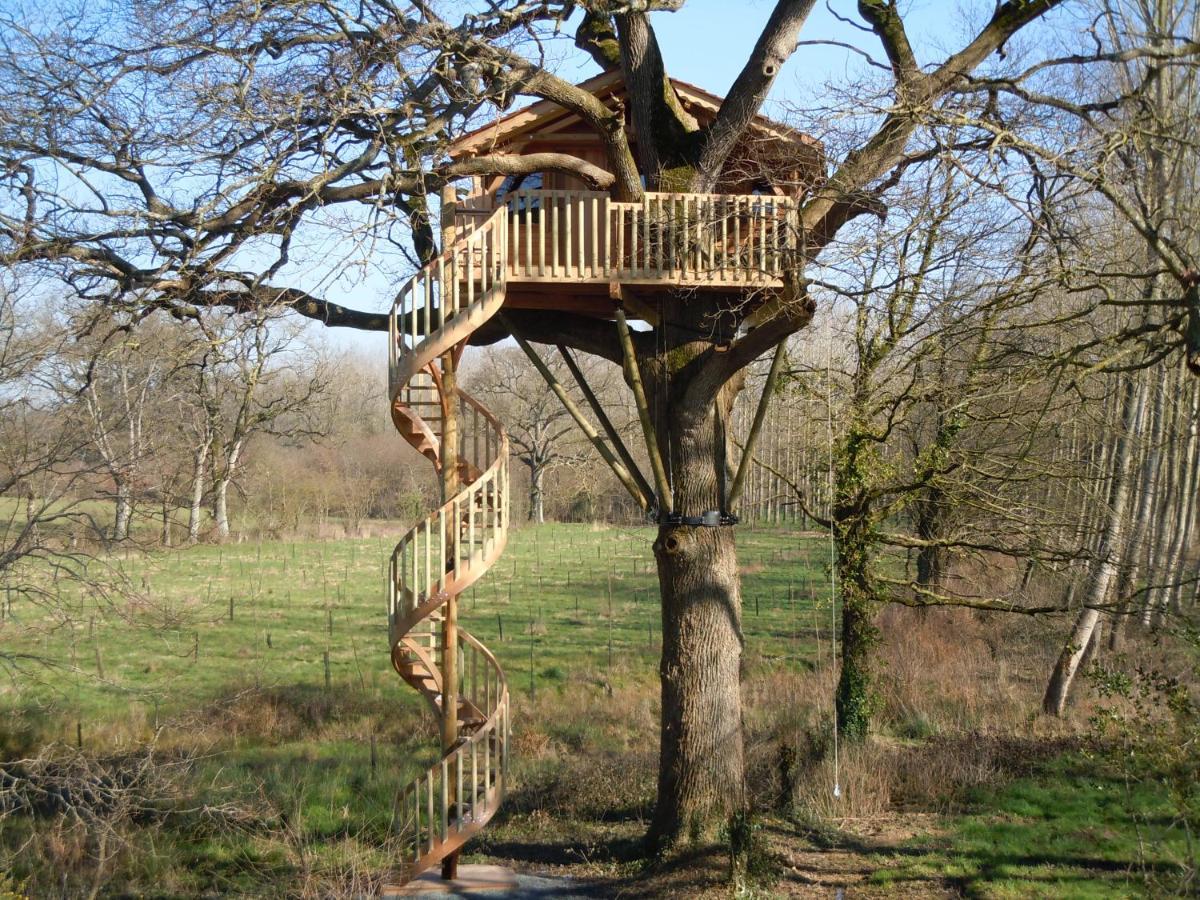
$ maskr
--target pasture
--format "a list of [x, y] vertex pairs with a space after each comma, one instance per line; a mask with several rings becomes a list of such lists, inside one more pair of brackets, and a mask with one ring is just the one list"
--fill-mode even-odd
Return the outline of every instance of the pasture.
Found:
[[[52, 780], [67, 775], [137, 786], [77, 820], [9, 816], [1, 842], [10, 879], [36, 896], [55, 890], [154, 896], [231, 892], [262, 896], [356, 894], [387, 880], [394, 793], [436, 754], [434, 718], [389, 669], [383, 596], [389, 538], [252, 542], [147, 553], [126, 552], [91, 563], [126, 590], [73, 595], [66, 580], [58, 603], [42, 605], [23, 597], [5, 603], [2, 639], [14, 667], [0, 689], [6, 751]], [[825, 540], [779, 529], [747, 528], [739, 532], [744, 598], [748, 760], [762, 817], [757, 890], [765, 896], [847, 884], [861, 893], [940, 892], [956, 885], [979, 896], [1125, 896], [1138, 837], [1128, 804], [1145, 813], [1161, 801], [1151, 790], [1130, 795], [1081, 757], [1080, 724], [1034, 724], [1031, 714], [1047, 648], [1036, 630], [936, 616], [894, 619], [889, 636], [880, 735], [865, 747], [841, 752], [838, 773], [844, 797], [833, 800], [830, 746], [831, 621]], [[658, 605], [649, 529], [557, 524], [516, 530], [501, 563], [463, 599], [462, 622], [500, 655], [515, 700], [515, 787], [498, 821], [468, 850], [471, 857], [596, 880], [600, 897], [623, 888], [683, 896], [725, 892], [719, 848], [656, 867], [637, 851], [653, 797], [657, 732]], [[1169, 827], [1158, 825], [1158, 864], [1184, 852]], [[1001, 671], [980, 647], [1006, 640]], [[97, 828], [110, 837], [98, 866], [94, 859]], [[801, 747], [797, 757], [782, 763], [783, 744]]]

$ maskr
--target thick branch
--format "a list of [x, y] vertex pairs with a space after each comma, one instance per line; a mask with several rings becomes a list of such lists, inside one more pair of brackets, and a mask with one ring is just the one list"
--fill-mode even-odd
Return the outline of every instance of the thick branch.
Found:
[[[903, 159], [905, 148], [920, 119], [941, 96], [951, 90], [991, 53], [999, 49], [1019, 29], [1059, 4], [1064, 0], [1008, 0], [998, 7], [991, 20], [965, 48], [952, 56], [929, 76], [914, 77], [901, 105], [889, 114], [875, 134], [859, 149], [849, 154], [826, 184], [804, 207], [801, 214], [801, 225], [810, 255], [830, 240], [845, 223], [862, 211], [867, 186], [888, 172]], [[892, 52], [903, 53], [896, 46]]]
[[608, 162], [615, 176], [615, 197], [620, 200], [635, 200], [641, 197], [640, 176], [630, 148], [622, 109], [611, 110], [593, 94], [567, 82], [512, 52], [473, 40], [470, 45], [470, 55], [508, 66], [510, 70], [496, 77], [505, 87], [549, 100], [578, 115], [593, 128], [602, 141]]
[[871, 25], [872, 29], [879, 38], [889, 59], [899, 90], [918, 75], [918, 66], [907, 36], [906, 30], [901, 16], [892, 0], [859, 0], [858, 7], [860, 15]]
[[495, 155], [459, 160], [439, 170], [450, 177], [474, 175], [520, 175], [546, 171], [555, 171], [573, 175], [595, 190], [607, 190], [614, 184], [615, 178], [610, 172], [581, 158], [562, 153], [543, 152], [520, 155]]
[[607, 72], [619, 70], [621, 66], [620, 48], [610, 15], [587, 11], [576, 32], [575, 41], [576, 47], [587, 52], [601, 69]]
[[699, 396], [710, 391], [712, 395], [737, 372], [806, 326], [815, 312], [815, 305], [803, 285], [786, 288], [784, 296], [775, 303], [775, 312], [731, 345], [725, 352], [712, 354], [688, 390]]
[[[657, 189], [686, 190], [691, 187], [689, 160], [690, 136], [698, 130], [698, 122], [684, 111], [666, 74], [661, 52], [648, 17], [643, 12], [631, 12], [618, 17], [619, 47], [631, 104], [631, 116], [638, 139], [638, 149], [642, 170]], [[673, 179], [669, 171], [682, 166], [689, 167], [681, 178]]]
[[725, 163], [740, 138], [759, 112], [779, 71], [795, 50], [798, 35], [816, 0], [778, 0], [774, 9], [750, 56], [705, 135], [705, 141], [698, 165], [702, 180], [698, 190], [711, 191]]
[[333, 327], [345, 327], [368, 331], [388, 332], [388, 313], [374, 313], [351, 309], [294, 288], [280, 288], [263, 285], [225, 291], [212, 289], [174, 293], [169, 289], [161, 291], [164, 302], [160, 304], [170, 314], [178, 318], [197, 318], [201, 308], [225, 307], [239, 313], [268, 308], [287, 308], [305, 317]]

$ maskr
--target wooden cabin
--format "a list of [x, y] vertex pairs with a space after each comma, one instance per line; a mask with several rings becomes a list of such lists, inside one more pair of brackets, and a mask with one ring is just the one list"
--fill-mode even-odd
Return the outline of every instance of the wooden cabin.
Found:
[[[612, 285], [689, 287], [701, 290], [769, 289], [779, 287], [797, 242], [796, 213], [798, 199], [824, 175], [824, 158], [818, 141], [759, 115], [731, 156], [714, 194], [647, 193], [639, 203], [619, 203], [565, 172], [543, 172], [522, 176], [474, 177], [455, 205], [454, 234], [469, 234], [503, 205], [508, 211], [502, 253], [508, 281], [505, 306], [603, 313], [610, 311]], [[448, 150], [453, 160], [485, 155], [565, 152], [607, 169], [606, 155], [596, 133], [576, 115], [548, 100], [505, 115], [457, 140]], [[715, 116], [723, 100], [695, 86], [672, 80], [682, 107], [703, 125]], [[611, 107], [626, 100], [626, 87], [621, 73], [606, 73], [579, 84]], [[636, 133], [629, 127], [636, 159]]]

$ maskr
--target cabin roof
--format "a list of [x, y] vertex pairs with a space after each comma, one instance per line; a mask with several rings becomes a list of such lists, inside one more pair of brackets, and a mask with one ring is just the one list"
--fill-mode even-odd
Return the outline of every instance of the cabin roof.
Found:
[[[540, 100], [528, 106], [502, 116], [460, 137], [451, 143], [448, 151], [451, 158], [467, 157], [496, 149], [562, 120], [577, 119], [576, 115], [550, 100]], [[672, 78], [671, 82], [685, 110], [701, 120], [711, 119], [720, 108], [723, 98], [687, 82]], [[817, 139], [758, 114], [750, 127], [761, 136], [818, 150], [820, 145]], [[626, 93], [623, 73], [614, 71], [599, 74], [576, 85], [603, 100]]]

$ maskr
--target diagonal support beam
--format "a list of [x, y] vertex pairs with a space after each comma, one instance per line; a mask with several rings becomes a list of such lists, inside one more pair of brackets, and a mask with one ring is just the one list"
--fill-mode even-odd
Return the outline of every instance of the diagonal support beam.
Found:
[[781, 341], [776, 346], [770, 369], [766, 378], [749, 434], [747, 436], [736, 474], [727, 501], [731, 511], [736, 503], [753, 459], [756, 444], [778, 378], [785, 352], [785, 342]]
[[654, 491], [645, 477], [588, 383], [585, 376], [565, 346], [558, 343], [557, 349], [612, 445], [642, 492], [647, 497], [653, 497]]
[[521, 348], [558, 398], [564, 407], [600, 454], [621, 483], [644, 511], [650, 508], [651, 498], [641, 490], [623, 463], [616, 457], [568, 394], [562, 385], [529, 343], [505, 321], [506, 325]]
[[649, 409], [627, 320], [622, 307], [617, 307], [614, 313], [623, 356], [625, 375], [633, 392], [643, 432], [645, 442], [657, 488], [660, 515], [670, 515], [673, 511], [673, 498]]

